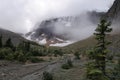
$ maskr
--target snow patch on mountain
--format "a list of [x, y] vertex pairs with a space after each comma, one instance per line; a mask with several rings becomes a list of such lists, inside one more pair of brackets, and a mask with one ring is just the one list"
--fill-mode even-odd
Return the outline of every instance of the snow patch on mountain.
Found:
[[60, 41], [65, 41], [59, 38], [55, 38]]
[[45, 39], [41, 40], [42, 41], [38, 40], [36, 41], [40, 43], [38, 44], [45, 45], [47, 42], [47, 40]]
[[50, 46], [54, 46], [63, 47], [68, 45], [74, 43], [73, 41], [67, 41], [63, 43], [50, 44]]

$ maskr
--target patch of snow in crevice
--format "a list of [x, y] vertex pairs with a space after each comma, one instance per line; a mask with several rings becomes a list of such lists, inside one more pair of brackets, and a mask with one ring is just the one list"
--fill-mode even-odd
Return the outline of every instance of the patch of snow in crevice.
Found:
[[41, 36], [45, 36], [45, 34], [41, 34]]
[[24, 38], [31, 41], [33, 41], [31, 39], [31, 35], [26, 37], [25, 35]]
[[23, 35], [24, 38], [28, 40], [33, 41], [31, 38], [32, 35], [36, 33], [34, 32], [33, 32], [28, 36]]
[[54, 46], [63, 47], [68, 45], [74, 43], [73, 41], [67, 41], [63, 43], [50, 44], [50, 46]]
[[59, 38], [55, 38], [59, 41], [65, 41]]
[[37, 32], [32, 32], [31, 35], [35, 34]]
[[50, 41], [53, 43], [55, 41]]
[[46, 39], [42, 39], [44, 40], [38, 41], [40, 42], [38, 43], [43, 45], [47, 43]]

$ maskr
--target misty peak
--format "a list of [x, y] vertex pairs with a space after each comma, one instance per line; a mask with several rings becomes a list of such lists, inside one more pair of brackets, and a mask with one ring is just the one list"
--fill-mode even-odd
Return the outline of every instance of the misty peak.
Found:
[[[32, 30], [32, 31], [26, 34], [26, 37], [31, 40], [35, 41], [39, 43], [41, 43], [41, 41], [47, 44], [67, 43], [68, 44], [67, 42], [70, 41], [74, 42], [77, 41], [84, 39], [92, 35], [93, 32], [95, 28], [93, 25], [97, 24], [97, 23], [99, 20], [100, 16], [102, 16], [101, 13], [93, 12], [87, 12], [87, 13], [76, 16], [67, 16], [63, 17], [53, 18], [46, 20], [44, 20], [38, 24], [37, 28]], [[89, 33], [88, 31], [89, 29]]]

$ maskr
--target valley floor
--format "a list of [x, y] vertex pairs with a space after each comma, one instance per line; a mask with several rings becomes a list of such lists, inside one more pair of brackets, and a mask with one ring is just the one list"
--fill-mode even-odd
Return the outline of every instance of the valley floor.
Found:
[[80, 60], [73, 60], [74, 67], [68, 70], [65, 70], [61, 68], [61, 66], [65, 61], [65, 59], [58, 59], [60, 60], [55, 60], [50, 62], [46, 62], [31, 64], [26, 64], [26, 65], [18, 63], [6, 61], [0, 61], [0, 80], [42, 80], [42, 74], [45, 70], [46, 71], [53, 73], [54, 77], [55, 80], [82, 80], [81, 77], [82, 79], [85, 69], [84, 71], [84, 66], [85, 62]]

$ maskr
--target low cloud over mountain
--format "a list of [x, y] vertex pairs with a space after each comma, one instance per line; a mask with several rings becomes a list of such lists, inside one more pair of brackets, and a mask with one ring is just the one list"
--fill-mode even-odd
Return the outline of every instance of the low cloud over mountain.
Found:
[[36, 23], [49, 18], [52, 18], [64, 16], [68, 16], [77, 15], [82, 13], [86, 11], [90, 11], [94, 10], [101, 11], [107, 11], [108, 9], [111, 5], [114, 0], [0, 0], [0, 27], [3, 28], [11, 30], [16, 32], [25, 33], [30, 31], [36, 24]]

